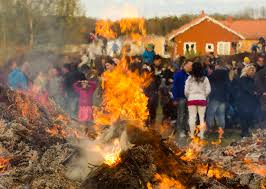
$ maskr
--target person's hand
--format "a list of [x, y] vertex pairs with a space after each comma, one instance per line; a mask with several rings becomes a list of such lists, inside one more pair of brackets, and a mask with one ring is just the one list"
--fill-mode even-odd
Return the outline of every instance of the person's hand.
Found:
[[178, 105], [178, 101], [173, 101], [174, 106], [175, 105]]
[[263, 93], [263, 96], [266, 96], [266, 93]]

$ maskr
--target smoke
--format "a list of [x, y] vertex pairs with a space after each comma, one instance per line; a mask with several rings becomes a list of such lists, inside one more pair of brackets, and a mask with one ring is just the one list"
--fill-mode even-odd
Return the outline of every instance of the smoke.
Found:
[[72, 162], [68, 167], [66, 174], [70, 179], [75, 180], [84, 180], [93, 169], [104, 164], [108, 164], [108, 162], [119, 161], [120, 153], [129, 149], [133, 145], [129, 142], [125, 125], [116, 126], [118, 125], [113, 125], [100, 135], [95, 139], [97, 140], [92, 140], [88, 138], [84, 138], [76, 144], [80, 149], [80, 153], [78, 158], [72, 161]]

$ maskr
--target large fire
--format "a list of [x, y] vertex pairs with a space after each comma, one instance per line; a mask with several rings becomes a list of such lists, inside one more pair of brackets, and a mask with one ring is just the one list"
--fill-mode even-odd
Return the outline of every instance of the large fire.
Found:
[[[143, 125], [148, 116], [147, 106], [148, 100], [143, 91], [143, 88], [149, 83], [149, 79], [145, 76], [141, 76], [136, 73], [132, 73], [128, 68], [128, 63], [125, 57], [126, 53], [127, 52], [123, 52], [123, 57], [113, 71], [108, 71], [103, 74], [104, 91], [103, 98], [103, 111], [97, 112], [96, 115], [95, 121], [97, 125], [111, 125], [116, 122], [120, 120], [133, 121], [138, 121], [138, 124]], [[138, 34], [145, 35], [146, 33], [144, 26], [144, 20], [137, 18], [130, 19], [123, 19], [119, 22], [120, 24], [121, 33], [134, 36]], [[106, 35], [109, 33], [108, 31]]]
[[116, 33], [112, 30], [112, 23], [113, 25], [112, 21], [106, 20], [99, 20], [98, 22], [97, 20], [96, 27], [96, 32], [95, 30], [96, 34], [97, 34], [104, 37], [108, 39], [114, 39], [116, 37]]

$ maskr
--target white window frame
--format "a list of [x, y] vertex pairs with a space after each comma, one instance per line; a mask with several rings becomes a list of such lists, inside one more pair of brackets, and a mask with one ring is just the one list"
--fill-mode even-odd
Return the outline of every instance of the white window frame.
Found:
[[[230, 55], [231, 53], [231, 42], [227, 42], [221, 41], [217, 43], [217, 54], [220, 55]], [[219, 49], [220, 45], [223, 45], [223, 52], [220, 52], [220, 47]], [[228, 49], [226, 51], [224, 48], [227, 44]]]
[[[183, 51], [185, 55], [186, 51], [186, 45], [188, 44], [190, 48], [192, 44], [193, 45], [194, 45], [195, 54], [196, 52], [197, 54], [197, 45], [196, 44], [198, 43], [194, 42], [184, 42], [183, 45]], [[191, 48], [188, 49], [191, 50]]]
[[[205, 48], [205, 50], [207, 53], [214, 52], [215, 48], [214, 49], [214, 44], [212, 43], [206, 43]], [[208, 46], [211, 46], [211, 49], [208, 48]]]

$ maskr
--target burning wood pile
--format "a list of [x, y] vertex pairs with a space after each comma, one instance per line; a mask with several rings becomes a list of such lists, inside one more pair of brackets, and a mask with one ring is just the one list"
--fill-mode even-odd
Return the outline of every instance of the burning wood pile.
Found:
[[[149, 100], [144, 94], [143, 90], [149, 83], [149, 76], [136, 73], [129, 72], [125, 56], [114, 69], [103, 74], [104, 88], [102, 107], [95, 112], [95, 126], [90, 129], [79, 130], [80, 125], [75, 125], [52, 104], [41, 104], [35, 101], [30, 94], [15, 92], [0, 86], [0, 178], [0, 188], [25, 188], [52, 189], [56, 188], [107, 189], [205, 189], [265, 189], [266, 184], [265, 171], [258, 166], [265, 166], [265, 131], [259, 132], [251, 137], [223, 149], [217, 145], [221, 143], [221, 137], [218, 142], [214, 142], [215, 149], [203, 150], [206, 142], [195, 136], [188, 147], [180, 148], [168, 139], [164, 139], [154, 130], [145, 127], [145, 122], [148, 117], [147, 105]], [[130, 20], [123, 20], [121, 27], [125, 32], [131, 27]], [[137, 26], [138, 29], [142, 30], [142, 26]], [[223, 131], [219, 131], [220, 136], [222, 136]], [[141, 36], [146, 32], [140, 32]], [[132, 22], [142, 24], [143, 22]], [[102, 26], [104, 31], [107, 29]]]
[[65, 172], [64, 161], [74, 150], [67, 142], [63, 132], [67, 122], [66, 118], [62, 115], [56, 109], [52, 110], [48, 110], [33, 100], [28, 95], [18, 92], [12, 91], [0, 85], [0, 97], [1, 97], [0, 112], [0, 188], [75, 188], [78, 186], [76, 182], [71, 181], [65, 177]]

